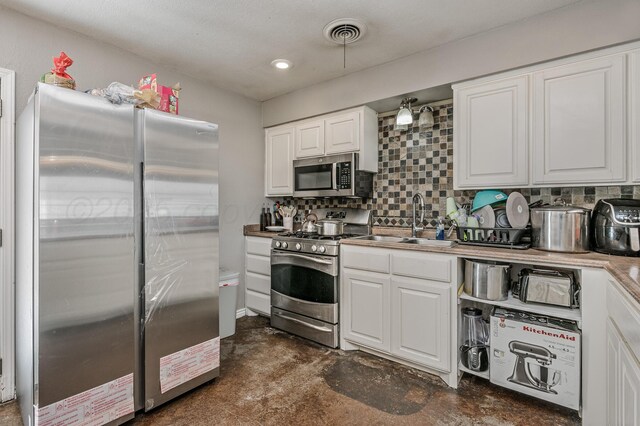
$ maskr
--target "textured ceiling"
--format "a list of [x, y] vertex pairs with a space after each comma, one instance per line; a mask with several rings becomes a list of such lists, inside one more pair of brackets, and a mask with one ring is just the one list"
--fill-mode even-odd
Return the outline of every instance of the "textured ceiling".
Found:
[[[192, 0], [188, 1], [154, 0], [0, 0], [1, 4], [29, 15], [110, 43], [166, 66], [257, 100], [265, 100], [303, 87], [394, 60], [408, 55], [571, 4], [581, 0], [280, 0]], [[347, 47], [347, 68], [343, 69], [342, 48], [325, 40], [322, 28], [330, 21], [343, 17], [357, 18], [367, 24], [367, 33], [361, 40]], [[270, 62], [276, 58], [285, 58], [293, 62], [294, 68], [283, 72], [270, 67]]]

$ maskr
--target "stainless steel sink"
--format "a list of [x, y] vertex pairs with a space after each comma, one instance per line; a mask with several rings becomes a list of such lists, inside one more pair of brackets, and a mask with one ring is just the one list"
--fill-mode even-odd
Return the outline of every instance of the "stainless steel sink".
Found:
[[428, 246], [439, 247], [451, 247], [457, 244], [456, 241], [446, 240], [439, 240], [423, 238], [408, 238], [398, 242], [409, 244], [412, 244]]
[[368, 236], [356, 237], [355, 237], [351, 239], [364, 240], [382, 242], [404, 242], [408, 240], [407, 238], [399, 237], [388, 236], [376, 235], [366, 235]]

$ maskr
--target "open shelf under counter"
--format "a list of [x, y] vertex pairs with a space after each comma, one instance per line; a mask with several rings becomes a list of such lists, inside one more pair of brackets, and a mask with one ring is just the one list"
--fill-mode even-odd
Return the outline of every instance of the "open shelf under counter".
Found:
[[460, 361], [458, 364], [458, 369], [463, 372], [480, 377], [487, 380], [490, 380], [490, 375], [489, 370], [481, 372], [476, 371], [466, 368]]
[[540, 304], [529, 304], [521, 302], [520, 300], [515, 298], [510, 294], [507, 300], [497, 301], [482, 299], [474, 297], [462, 292], [459, 297], [459, 299], [464, 300], [507, 308], [535, 314], [564, 319], [575, 321], [581, 326], [581, 309], [572, 309]]

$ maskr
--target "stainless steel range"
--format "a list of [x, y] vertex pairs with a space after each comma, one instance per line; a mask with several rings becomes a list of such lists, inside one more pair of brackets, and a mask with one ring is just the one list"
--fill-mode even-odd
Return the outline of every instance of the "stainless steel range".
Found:
[[280, 234], [273, 238], [271, 256], [271, 325], [275, 327], [331, 347], [339, 347], [339, 247], [340, 239], [369, 234], [371, 230], [371, 212], [367, 210], [346, 209], [320, 209], [313, 212], [320, 219], [339, 219], [343, 221], [345, 234], [332, 237], [321, 236], [311, 233], [288, 233]]

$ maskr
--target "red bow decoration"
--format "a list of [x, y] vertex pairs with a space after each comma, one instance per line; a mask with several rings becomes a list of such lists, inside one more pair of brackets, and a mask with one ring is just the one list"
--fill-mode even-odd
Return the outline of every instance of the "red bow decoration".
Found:
[[60, 52], [60, 56], [53, 58], [54, 67], [51, 69], [52, 73], [60, 77], [68, 79], [72, 79], [72, 77], [65, 72], [67, 67], [73, 64], [73, 60], [69, 57], [64, 52]]

